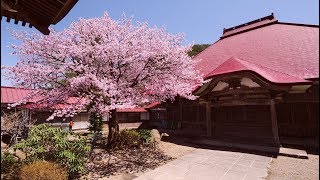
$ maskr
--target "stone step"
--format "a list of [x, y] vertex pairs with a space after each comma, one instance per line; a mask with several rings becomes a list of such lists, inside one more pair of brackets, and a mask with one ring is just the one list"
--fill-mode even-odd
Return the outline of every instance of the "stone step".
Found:
[[274, 154], [291, 157], [303, 159], [308, 159], [308, 156], [306, 151], [305, 150], [289, 148], [287, 147], [274, 147], [257, 145], [243, 144], [237, 143], [233, 143], [221, 141], [204, 139], [198, 140], [189, 140], [190, 143], [201, 145], [207, 145], [211, 146], [222, 147], [240, 149], [252, 151], [262, 152]]
[[283, 147], [281, 147], [279, 151], [279, 155], [291, 157], [303, 159], [308, 159], [308, 156], [306, 151], [304, 150], [299, 149], [295, 149]]
[[247, 150], [252, 151], [264, 152], [265, 153], [278, 154], [279, 150], [279, 147], [264, 146], [258, 145], [243, 144], [237, 143], [223, 142], [225, 141], [210, 140], [204, 139], [202, 140], [196, 140], [192, 141], [191, 139], [190, 143], [201, 145], [201, 144], [206, 145], [212, 146], [223, 147], [239, 149]]

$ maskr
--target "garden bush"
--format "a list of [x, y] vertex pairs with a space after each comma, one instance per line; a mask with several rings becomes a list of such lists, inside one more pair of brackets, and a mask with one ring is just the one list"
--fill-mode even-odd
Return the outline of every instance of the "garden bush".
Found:
[[44, 161], [34, 161], [36, 162], [31, 162], [33, 163], [23, 165], [20, 171], [20, 176], [21, 180], [66, 180], [68, 179], [68, 175], [66, 170], [64, 169], [59, 165], [55, 163]]
[[152, 139], [151, 130], [150, 130], [140, 129], [142, 130], [138, 130], [139, 136], [140, 138], [144, 140], [147, 144], [151, 143]]
[[150, 130], [142, 130], [128, 129], [124, 129], [115, 135], [114, 140], [114, 142], [112, 146], [112, 149], [121, 149], [126, 148], [139, 147], [144, 144], [148, 144], [150, 143], [152, 139]]
[[6, 180], [18, 179], [17, 171], [20, 169], [20, 162], [16, 160], [15, 159], [13, 155], [7, 152], [3, 152], [5, 153], [1, 153], [1, 179]]
[[142, 142], [140, 138], [139, 133], [135, 130], [131, 130], [125, 129], [119, 132], [120, 133], [115, 134], [114, 139], [114, 143], [113, 143], [111, 148], [114, 149], [120, 149], [127, 148], [138, 147]]
[[9, 170], [11, 166], [15, 163], [14, 156], [11, 154], [7, 152], [3, 152], [5, 153], [1, 153], [1, 171], [4, 172]]
[[28, 134], [28, 138], [20, 142], [13, 147], [16, 149], [18, 149], [26, 153], [27, 158], [26, 159], [27, 162], [30, 162], [38, 160], [45, 160], [49, 161], [56, 162], [62, 165], [67, 169], [70, 176], [72, 177], [79, 174], [85, 172], [84, 164], [90, 150], [90, 146], [86, 144], [86, 139], [82, 138], [77, 134], [64, 131], [59, 128], [55, 128], [51, 127], [46, 124], [42, 124], [33, 127]]

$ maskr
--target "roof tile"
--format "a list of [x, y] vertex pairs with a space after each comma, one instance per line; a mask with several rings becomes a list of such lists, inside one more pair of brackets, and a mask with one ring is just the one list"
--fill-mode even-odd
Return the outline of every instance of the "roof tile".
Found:
[[[13, 87], [9, 87], [1, 86], [1, 103], [14, 103], [26, 97], [27, 97], [27, 95], [33, 91], [32, 89], [28, 89]], [[49, 110], [66, 108], [69, 105], [65, 104], [57, 104], [51, 107], [46, 107], [48, 106], [44, 103], [40, 104], [38, 103], [30, 102], [27, 104], [23, 105], [24, 108], [37, 109], [44, 109], [42, 108]], [[133, 108], [119, 109], [116, 111], [121, 112], [147, 112], [146, 108], [150, 108], [158, 104], [159, 103], [155, 102], [148, 105], [141, 107]], [[72, 97], [68, 98], [67, 103], [78, 103], [79, 101], [83, 101], [79, 98], [75, 97]]]
[[223, 63], [207, 75], [205, 78], [206, 79], [210, 78], [214, 76], [228, 73], [232, 72], [245, 71], [252, 71], [259, 74], [260, 75], [266, 79], [274, 83], [282, 84], [283, 83], [305, 83], [312, 82], [307, 80], [306, 80], [279, 72], [276, 71], [268, 68], [248, 62], [232, 57]]
[[227, 60], [232, 57], [235, 57], [248, 62], [264, 67], [302, 79], [319, 78], [319, 26], [296, 25], [292, 24], [287, 24], [276, 22], [262, 27], [224, 38], [219, 40], [193, 58], [202, 60], [195, 67], [205, 76]]

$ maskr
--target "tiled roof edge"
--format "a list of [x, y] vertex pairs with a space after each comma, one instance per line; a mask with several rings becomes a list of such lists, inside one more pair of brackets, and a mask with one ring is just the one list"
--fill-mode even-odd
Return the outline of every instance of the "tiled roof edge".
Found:
[[267, 26], [278, 23], [278, 20], [273, 20], [275, 21], [272, 21], [268, 23], [253, 27], [248, 29], [244, 29], [244, 30], [233, 33], [228, 35], [224, 35], [220, 37], [220, 40], [225, 38], [239, 34], [250, 31], [256, 29]]

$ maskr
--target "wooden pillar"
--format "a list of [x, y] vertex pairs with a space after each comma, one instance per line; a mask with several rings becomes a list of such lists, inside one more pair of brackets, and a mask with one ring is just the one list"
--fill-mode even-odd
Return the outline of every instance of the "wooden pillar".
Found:
[[281, 145], [280, 142], [278, 132], [277, 117], [276, 109], [275, 104], [275, 103], [274, 99], [271, 99], [270, 104], [271, 117], [272, 125], [272, 130], [273, 138], [276, 144], [280, 146]]
[[182, 122], [183, 120], [183, 115], [182, 110], [183, 112], [183, 107], [182, 98], [179, 98], [179, 117], [178, 121]]
[[196, 121], [197, 122], [201, 121], [200, 120], [200, 116], [199, 118], [200, 114], [200, 105], [199, 100], [196, 105], [197, 110], [196, 114], [197, 112], [196, 116], [197, 114]]
[[206, 105], [206, 123], [207, 131], [207, 135], [209, 138], [212, 134], [211, 130], [212, 128], [211, 113], [211, 102], [209, 101], [205, 103]]

